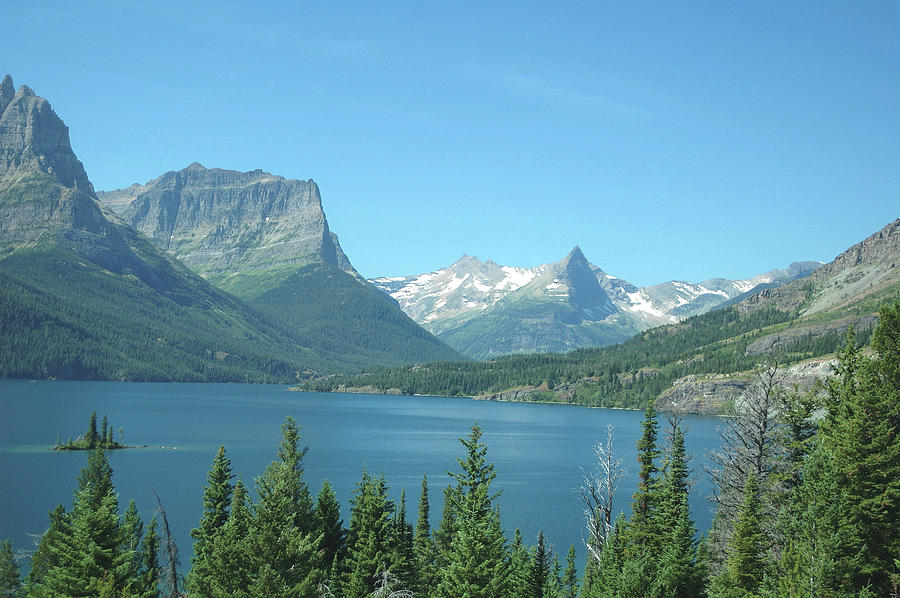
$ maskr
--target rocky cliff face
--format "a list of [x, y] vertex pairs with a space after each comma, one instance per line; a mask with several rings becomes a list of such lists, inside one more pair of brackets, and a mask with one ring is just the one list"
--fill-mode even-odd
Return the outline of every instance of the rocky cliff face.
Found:
[[180, 171], [167, 173], [143, 185], [133, 185], [127, 189], [98, 193], [100, 200], [118, 211], [125, 220], [201, 275], [212, 280], [253, 270], [327, 262], [361, 280], [340, 247], [336, 237], [329, 229], [322, 206], [319, 190], [313, 181], [290, 180], [258, 170], [246, 172], [207, 168], [195, 163]]
[[96, 203], [93, 188], [81, 163], [76, 157], [70, 145], [68, 129], [44, 98], [36, 96], [30, 88], [23, 86], [13, 93], [13, 81], [8, 74], [0, 85], [0, 243], [12, 248], [33, 243], [73, 228], [103, 235], [115, 234]]
[[773, 305], [781, 310], [799, 310], [802, 315], [809, 315], [841, 308], [859, 301], [865, 297], [875, 295], [900, 282], [900, 219], [897, 219], [869, 237], [840, 254], [832, 261], [817, 269], [809, 276], [778, 288], [767, 289], [738, 304], [739, 309], [749, 311]]

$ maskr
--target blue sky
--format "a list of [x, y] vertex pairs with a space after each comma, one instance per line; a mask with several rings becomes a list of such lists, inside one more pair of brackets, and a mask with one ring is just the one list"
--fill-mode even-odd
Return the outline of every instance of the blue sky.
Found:
[[1, 70], [48, 99], [69, 126], [73, 146], [97, 189], [120, 188], [199, 161], [208, 167], [265, 170], [291, 178], [312, 178], [319, 184], [328, 220], [354, 265], [365, 276], [415, 274], [447, 266], [464, 253], [509, 265], [530, 266], [561, 259], [576, 243], [600, 268], [641, 285], [676, 279], [696, 281], [713, 276], [746, 277], [802, 259], [828, 260], [900, 215], [900, 2], [455, 2], [451, 3], [177, 2], [32, 2], [5, 3], [0, 20]]

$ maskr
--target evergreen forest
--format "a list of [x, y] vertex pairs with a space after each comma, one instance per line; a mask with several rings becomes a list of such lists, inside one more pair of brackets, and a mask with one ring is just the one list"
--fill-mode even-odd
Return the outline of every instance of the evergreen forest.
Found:
[[[734, 374], [753, 371], [762, 358], [747, 349], [754, 341], [790, 328], [799, 316], [798, 312], [768, 307], [745, 313], [732, 306], [687, 319], [676, 325], [650, 329], [618, 345], [580, 349], [562, 354], [516, 354], [484, 362], [444, 362], [419, 365], [376, 369], [355, 375], [334, 375], [306, 382], [298, 388], [305, 390], [328, 391], [361, 388], [430, 396], [490, 396], [521, 387], [533, 389], [515, 399], [576, 404], [600, 407], [643, 409], [679, 378], [690, 375]], [[778, 350], [779, 360], [787, 363], [832, 354], [841, 347], [845, 339], [841, 332], [833, 332], [819, 336], [798, 336]], [[860, 346], [868, 341], [872, 329], [859, 330], [856, 341]], [[858, 309], [859, 316], [868, 312], [866, 306]]]
[[785, 387], [778, 362], [760, 368], [739, 412], [723, 428], [721, 449], [711, 457], [716, 515], [709, 533], [698, 536], [688, 506], [691, 472], [679, 418], [646, 409], [637, 446], [638, 488], [631, 498], [630, 513], [614, 513], [612, 504], [624, 466], [616, 456], [613, 428], [596, 447], [596, 470], [584, 480], [586, 566], [578, 574], [574, 546], [563, 556], [552, 552], [548, 538], [508, 537], [501, 523], [501, 498], [491, 487], [497, 475], [477, 423], [462, 441], [458, 470], [451, 472], [438, 527], [430, 527], [429, 481], [423, 477], [415, 522], [407, 512], [405, 492], [393, 502], [386, 479], [364, 470], [350, 501], [349, 522], [343, 522], [337, 498], [327, 480], [315, 496], [305, 482], [300, 427], [290, 417], [284, 422], [276, 457], [249, 487], [233, 475], [225, 447], [220, 447], [212, 462], [199, 511], [190, 564], [182, 569], [162, 505], [148, 523], [143, 522], [132, 500], [122, 514], [103, 446], [91, 450], [69, 507], [58, 505], [49, 514], [49, 526], [31, 557], [31, 568], [22, 580], [9, 542], [0, 543], [0, 596], [203, 597], [306, 597], [555, 598], [895, 596], [900, 580], [900, 303], [883, 309], [868, 351], [861, 351], [852, 329], [844, 340], [835, 374], [825, 385], [806, 391]]

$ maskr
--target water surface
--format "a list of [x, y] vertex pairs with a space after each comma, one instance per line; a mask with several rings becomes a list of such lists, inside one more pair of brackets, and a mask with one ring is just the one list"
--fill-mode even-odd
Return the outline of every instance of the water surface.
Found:
[[[18, 551], [33, 549], [34, 539], [47, 528], [47, 513], [60, 501], [69, 508], [80, 469], [86, 464], [86, 453], [49, 451], [58, 437], [77, 436], [85, 430], [91, 410], [107, 416], [115, 429], [124, 428], [126, 444], [151, 446], [146, 449], [109, 452], [122, 512], [133, 497], [147, 522], [156, 506], [151, 488], [155, 488], [163, 502], [186, 566], [191, 552], [189, 530], [198, 524], [207, 472], [220, 443], [225, 446], [235, 471], [252, 489], [253, 480], [275, 456], [282, 422], [289, 414], [301, 425], [302, 443], [308, 445], [305, 479], [314, 496], [327, 477], [343, 506], [345, 526], [349, 523], [349, 498], [364, 469], [385, 476], [394, 500], [406, 488], [408, 518], [414, 522], [423, 473], [428, 475], [433, 527], [439, 522], [443, 488], [451, 482], [447, 470], [459, 471], [456, 459], [465, 455], [458, 438], [468, 435], [474, 421], [483, 427], [488, 459], [495, 464], [502, 522], [509, 531], [519, 527], [530, 544], [541, 529], [563, 559], [571, 543], [583, 560], [583, 506], [578, 497], [584, 474], [594, 467], [593, 443], [605, 438], [607, 424], [615, 426], [615, 449], [628, 472], [618, 491], [617, 509], [627, 510], [636, 485], [636, 448], [642, 414], [638, 412], [555, 405], [488, 402], [454, 398], [298, 393], [277, 385], [179, 384], [0, 380], [0, 538], [10, 538]], [[696, 480], [691, 502], [692, 514], [701, 531], [707, 528], [712, 514], [706, 498], [710, 486], [700, 466], [707, 451], [718, 446], [718, 418], [694, 416], [686, 418], [686, 443]]]

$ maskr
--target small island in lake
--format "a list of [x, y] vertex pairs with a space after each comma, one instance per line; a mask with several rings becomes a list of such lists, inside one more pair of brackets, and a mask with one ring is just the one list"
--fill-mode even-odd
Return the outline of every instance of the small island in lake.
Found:
[[[97, 416], [96, 411], [93, 411], [90, 417], [88, 429], [85, 433], [73, 440], [70, 436], [65, 443], [62, 443], [59, 437], [53, 449], [58, 451], [81, 450], [93, 450], [98, 448], [111, 450], [116, 449], [133, 448], [116, 441], [114, 438], [113, 427], [109, 423], [106, 415], [103, 416], [101, 427], [99, 431], [97, 425]], [[120, 437], [124, 438], [124, 431], [120, 429]]]

